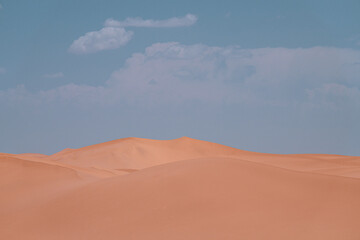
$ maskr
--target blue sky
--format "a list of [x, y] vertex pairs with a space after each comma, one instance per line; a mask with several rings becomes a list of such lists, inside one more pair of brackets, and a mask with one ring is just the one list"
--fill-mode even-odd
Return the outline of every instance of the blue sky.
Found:
[[40, 0], [26, 1], [0, 0], [0, 152], [22, 153], [27, 152], [53, 153], [67, 147], [75, 148], [119, 138], [132, 136], [159, 139], [169, 139], [185, 136], [217, 142], [247, 150], [280, 153], [328, 153], [360, 155], [360, 93], [360, 1], [221, 1], [101, 1], [97, 0], [79, 1]]

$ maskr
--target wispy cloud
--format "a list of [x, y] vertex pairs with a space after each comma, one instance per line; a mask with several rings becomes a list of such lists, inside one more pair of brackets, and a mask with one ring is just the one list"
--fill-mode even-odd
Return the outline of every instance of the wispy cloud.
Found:
[[101, 30], [89, 32], [79, 38], [73, 42], [69, 48], [69, 52], [79, 54], [93, 53], [105, 50], [116, 49], [127, 44], [131, 40], [133, 36], [133, 31], [128, 31], [123, 27], [148, 27], [153, 28], [158, 27], [162, 28], [183, 27], [190, 26], [197, 22], [197, 18], [194, 14], [188, 14], [183, 17], [175, 17], [163, 20], [153, 20], [151, 19], [145, 20], [141, 18], [128, 18], [123, 21], [119, 21], [112, 19], [107, 19], [104, 24], [104, 26]]
[[0, 9], [2, 9], [3, 8], [0, 2]]
[[127, 31], [123, 28], [105, 27], [98, 31], [89, 32], [79, 38], [72, 43], [69, 49], [69, 52], [78, 54], [93, 53], [104, 50], [115, 49], [128, 43], [131, 39], [133, 35], [133, 32]]
[[127, 18], [123, 21], [119, 21], [112, 19], [107, 19], [104, 25], [108, 27], [157, 27], [162, 28], [183, 27], [190, 26], [196, 23], [197, 21], [197, 16], [196, 16], [192, 14], [187, 14], [186, 16], [182, 17], [175, 17], [163, 20], [143, 19], [139, 17], [137, 18]]
[[6, 69], [1, 67], [0, 68], [0, 74], [4, 74], [6, 71]]
[[64, 74], [61, 72], [56, 72], [58, 73], [44, 74], [43, 77], [46, 78], [52, 79], [56, 78], [60, 78], [64, 77]]

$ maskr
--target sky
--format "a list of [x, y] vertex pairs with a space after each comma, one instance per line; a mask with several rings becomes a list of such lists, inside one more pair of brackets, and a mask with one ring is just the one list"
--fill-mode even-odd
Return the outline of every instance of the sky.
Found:
[[360, 156], [360, 1], [303, 0], [299, 1], [223, 0], [190, 1], [100, 0], [75, 1], [61, 0], [0, 0], [0, 152], [15, 153], [33, 152], [51, 154], [66, 148], [75, 148], [126, 137], [138, 137], [156, 139], [172, 139], [184, 136], [215, 142], [246, 150], [273, 153], [324, 153]]

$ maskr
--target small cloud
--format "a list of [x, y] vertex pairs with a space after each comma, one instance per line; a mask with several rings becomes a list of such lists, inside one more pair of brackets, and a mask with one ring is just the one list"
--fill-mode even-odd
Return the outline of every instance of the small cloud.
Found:
[[45, 74], [42, 76], [45, 78], [53, 79], [57, 78], [61, 78], [64, 77], [64, 74], [61, 72], [57, 72], [59, 73]]
[[104, 25], [107, 27], [151, 27], [149, 28], [155, 27], [164, 28], [179, 27], [183, 27], [190, 26], [196, 23], [198, 18], [195, 15], [191, 14], [187, 14], [186, 16], [182, 17], [175, 17], [163, 20], [155, 20], [149, 19], [145, 20], [141, 18], [127, 18], [123, 21], [119, 21], [112, 19], [107, 19]]
[[4, 74], [6, 71], [6, 69], [5, 68], [1, 68], [0, 66], [0, 74]]
[[133, 35], [133, 32], [127, 31], [123, 28], [105, 27], [98, 31], [89, 32], [79, 38], [72, 43], [69, 49], [69, 52], [79, 54], [93, 53], [99, 51], [111, 49], [115, 49], [128, 43], [131, 39]]
[[2, 9], [3, 8], [1, 4], [0, 5], [0, 9]]

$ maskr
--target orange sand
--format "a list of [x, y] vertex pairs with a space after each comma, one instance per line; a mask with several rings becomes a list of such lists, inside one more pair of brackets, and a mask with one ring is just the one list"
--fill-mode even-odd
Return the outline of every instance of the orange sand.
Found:
[[181, 240], [185, 239], [204, 240], [236, 239], [313, 240], [360, 240], [360, 157], [318, 154], [300, 154], [284, 155], [249, 152], [209, 142], [184, 137], [172, 140], [154, 140], [134, 138], [127, 138], [77, 149], [67, 149], [49, 156], [40, 154], [10, 154], [0, 153], [0, 239], [73, 240], [111, 239], [142, 240]]

